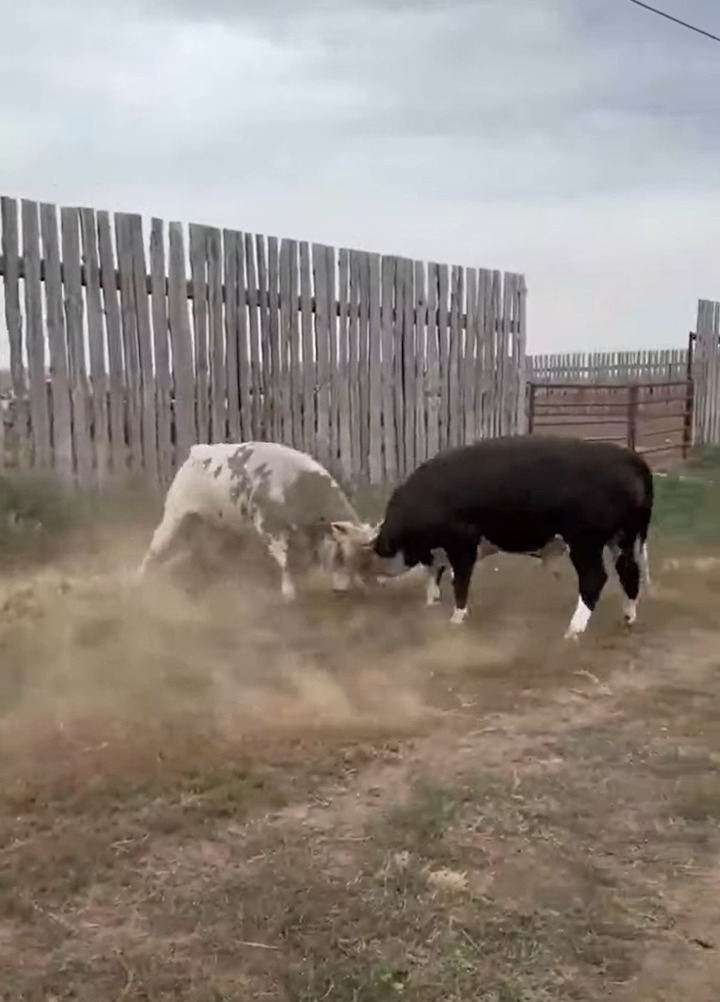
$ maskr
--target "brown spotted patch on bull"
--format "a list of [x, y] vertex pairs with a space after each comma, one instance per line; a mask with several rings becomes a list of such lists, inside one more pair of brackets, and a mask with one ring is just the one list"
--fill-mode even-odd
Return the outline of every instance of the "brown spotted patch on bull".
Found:
[[[160, 558], [177, 531], [178, 524], [192, 511], [217, 524], [226, 523], [231, 531], [242, 531], [244, 527], [252, 527], [264, 543], [267, 551], [281, 570], [281, 589], [286, 598], [294, 598], [295, 591], [290, 572], [291, 555], [302, 550], [332, 574], [334, 587], [344, 590], [352, 583], [360, 583], [362, 565], [373, 537], [333, 477], [310, 456], [278, 443], [196, 445], [168, 490], [163, 521], [156, 531], [140, 570], [142, 574], [149, 560]], [[352, 534], [352, 526], [358, 527], [358, 533]], [[214, 465], [210, 474], [209, 458]]]

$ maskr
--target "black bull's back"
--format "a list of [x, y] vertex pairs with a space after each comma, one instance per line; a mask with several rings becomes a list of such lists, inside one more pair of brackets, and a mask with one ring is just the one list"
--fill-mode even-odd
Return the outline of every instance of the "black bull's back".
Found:
[[401, 549], [418, 560], [427, 546], [441, 546], [448, 535], [467, 537], [469, 543], [476, 535], [509, 552], [523, 553], [539, 549], [557, 534], [569, 543], [589, 537], [608, 541], [627, 531], [645, 536], [653, 501], [652, 475], [643, 459], [625, 448], [609, 443], [535, 437], [517, 437], [487, 440], [441, 453], [416, 469], [392, 494], [378, 538], [377, 553], [389, 556]]

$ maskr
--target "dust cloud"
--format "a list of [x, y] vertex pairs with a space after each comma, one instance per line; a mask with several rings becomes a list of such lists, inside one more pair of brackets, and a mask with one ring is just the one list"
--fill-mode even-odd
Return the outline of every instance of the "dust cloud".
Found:
[[422, 583], [411, 578], [360, 594], [334, 594], [324, 579], [305, 578], [298, 602], [288, 606], [281, 600], [273, 567], [245, 541], [237, 552], [224, 541], [199, 560], [183, 561], [171, 570], [155, 570], [138, 583], [132, 573], [142, 552], [136, 536], [117, 534], [93, 554], [55, 561], [39, 570], [25, 569], [0, 583], [0, 741], [28, 746], [51, 733], [93, 732], [100, 741], [104, 733], [131, 728], [133, 732], [186, 722], [231, 739], [243, 734], [271, 737], [283, 732], [335, 732], [350, 737], [383, 732], [394, 735], [422, 730], [439, 712], [435, 694], [454, 673], [485, 666], [497, 668], [514, 656], [519, 637], [482, 644], [477, 636], [447, 625], [448, 609], [425, 610]]

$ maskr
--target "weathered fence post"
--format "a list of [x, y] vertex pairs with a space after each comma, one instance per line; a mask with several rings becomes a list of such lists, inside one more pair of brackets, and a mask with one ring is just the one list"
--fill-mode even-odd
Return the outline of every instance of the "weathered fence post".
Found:
[[688, 340], [686, 376], [686, 388], [683, 425], [682, 450], [682, 459], [687, 458], [689, 449], [694, 445], [694, 428], [693, 417], [695, 402], [695, 392], [693, 372], [693, 353], [695, 334], [691, 331]]
[[630, 449], [635, 450], [637, 443], [638, 403], [638, 384], [631, 384], [628, 389], [627, 433], [627, 444]]
[[694, 436], [697, 443], [716, 446], [720, 444], [720, 302], [699, 299], [698, 305], [697, 320], [692, 358], [692, 375], [694, 386], [695, 417], [694, 424]]
[[527, 433], [532, 434], [535, 423], [535, 403], [536, 387], [535, 383], [531, 382], [527, 384]]

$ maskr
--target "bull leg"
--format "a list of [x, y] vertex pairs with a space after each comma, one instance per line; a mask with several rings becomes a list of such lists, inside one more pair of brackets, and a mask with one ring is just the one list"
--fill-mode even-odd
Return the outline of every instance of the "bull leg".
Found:
[[293, 601], [296, 596], [296, 592], [295, 587], [288, 571], [288, 554], [289, 542], [286, 534], [281, 534], [277, 536], [267, 536], [263, 534], [264, 539], [269, 553], [278, 565], [281, 572], [281, 591], [283, 598], [287, 601]]
[[603, 561], [602, 545], [570, 546], [570, 558], [578, 575], [579, 593], [578, 604], [565, 634], [565, 639], [575, 639], [585, 630], [607, 580], [607, 574]]
[[436, 604], [440, 601], [441, 593], [440, 589], [443, 576], [449, 566], [446, 552], [442, 549], [436, 549], [431, 551], [430, 556], [423, 564], [427, 576], [426, 589], [426, 606], [432, 606]]
[[556, 537], [548, 542], [544, 547], [532, 555], [540, 560], [544, 569], [548, 570], [556, 578], [560, 578], [560, 573], [559, 566], [554, 562], [559, 560], [564, 554], [566, 549], [565, 542]]
[[468, 597], [471, 579], [477, 556], [477, 545], [469, 545], [456, 547], [447, 553], [453, 576], [454, 608], [450, 621], [454, 624], [461, 624], [467, 619], [467, 611]]
[[560, 579], [560, 570], [557, 563], [558, 559], [558, 555], [556, 553], [544, 554], [542, 551], [539, 558], [544, 569], [549, 571], [556, 579]]
[[438, 603], [441, 595], [440, 586], [442, 578], [448, 565], [443, 561], [439, 565], [433, 564], [425, 566], [427, 574], [426, 597], [426, 606], [432, 606]]
[[159, 563], [167, 557], [172, 545], [176, 539], [188, 513], [184, 511], [182, 514], [172, 513], [166, 510], [160, 523], [154, 533], [150, 544], [137, 572], [137, 578], [143, 577], [150, 565]]
[[[332, 573], [332, 585], [333, 591], [340, 592], [345, 592], [349, 591], [352, 585], [358, 582], [343, 568], [335, 568]], [[361, 580], [358, 574], [357, 581]]]
[[617, 555], [615, 561], [616, 572], [624, 593], [623, 612], [625, 620], [628, 625], [633, 625], [636, 619], [637, 602], [640, 588], [641, 568], [634, 551], [634, 545], [630, 544], [622, 548]]

